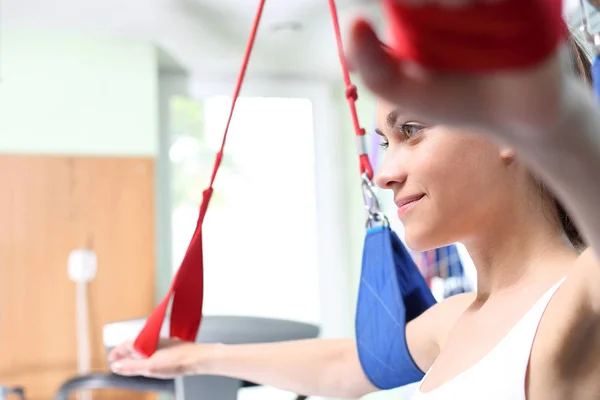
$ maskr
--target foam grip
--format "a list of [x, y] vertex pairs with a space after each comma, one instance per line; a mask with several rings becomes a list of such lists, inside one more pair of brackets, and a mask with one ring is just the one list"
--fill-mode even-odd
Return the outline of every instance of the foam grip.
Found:
[[428, 68], [453, 72], [463, 72], [472, 73], [523, 68], [537, 64], [548, 58], [565, 38], [568, 30], [562, 16], [562, 0], [506, 0], [494, 2], [479, 2], [462, 6], [448, 7], [429, 2], [423, 5], [405, 4], [395, 0], [382, 0], [385, 15], [388, 25], [393, 52], [400, 59], [413, 61]]

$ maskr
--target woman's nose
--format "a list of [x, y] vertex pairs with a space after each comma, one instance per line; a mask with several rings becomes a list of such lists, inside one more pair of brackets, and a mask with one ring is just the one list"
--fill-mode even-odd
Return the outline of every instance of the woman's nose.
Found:
[[401, 162], [399, 155], [391, 152], [387, 152], [384, 158], [375, 177], [375, 184], [382, 189], [391, 189], [396, 185], [402, 184], [406, 181], [407, 173], [406, 162]]

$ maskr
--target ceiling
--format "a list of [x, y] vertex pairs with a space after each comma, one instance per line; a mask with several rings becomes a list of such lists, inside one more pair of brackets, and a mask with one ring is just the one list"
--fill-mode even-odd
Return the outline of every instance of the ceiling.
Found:
[[[238, 70], [259, 0], [51, 0], [4, 0], [2, 6], [2, 24], [7, 28], [28, 28], [77, 33], [114, 36], [150, 40], [158, 45], [187, 69], [198, 75], [233, 75]], [[248, 73], [255, 74], [301, 75], [323, 77], [339, 76], [339, 66], [327, 0], [267, 0]], [[346, 26], [350, 17], [359, 13], [379, 21], [377, 3], [372, 0], [337, 0], [342, 27]]]
[[[213, 76], [232, 76], [238, 69], [259, 0], [86, 0], [2, 0], [2, 25], [6, 28], [26, 28], [130, 38], [152, 41], [186, 69], [196, 75]], [[290, 75], [328, 78], [341, 76], [327, 0], [267, 0], [248, 73], [255, 75]], [[379, 26], [383, 25], [376, 0], [336, 0], [342, 27], [347, 27], [349, 19], [360, 14], [374, 21]], [[565, 0], [565, 9], [574, 23], [579, 24], [578, 0]], [[163, 67], [170, 67], [169, 57], [163, 57]], [[593, 25], [600, 21], [594, 14]]]

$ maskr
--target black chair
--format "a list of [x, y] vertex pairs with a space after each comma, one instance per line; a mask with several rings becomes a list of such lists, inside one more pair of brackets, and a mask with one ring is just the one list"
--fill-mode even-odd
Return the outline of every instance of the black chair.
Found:
[[79, 391], [103, 389], [121, 389], [139, 392], [150, 392], [174, 395], [175, 391], [174, 380], [164, 380], [141, 377], [125, 377], [114, 374], [104, 374], [100, 373], [75, 377], [70, 379], [62, 384], [54, 400], [68, 400], [71, 394]]
[[[143, 392], [154, 392], [167, 394], [179, 400], [184, 400], [200, 398], [208, 400], [236, 400], [238, 391], [244, 388], [258, 386], [254, 383], [220, 376], [188, 376], [171, 380], [166, 380], [138, 377], [126, 377], [110, 374], [94, 374], [72, 378], [62, 384], [55, 398], [57, 400], [67, 400], [75, 391], [114, 388]], [[249, 343], [263, 343], [316, 338], [319, 334], [319, 328], [311, 324], [278, 319], [251, 317], [219, 316], [205, 316], [196, 342], [203, 343], [244, 344]], [[137, 319], [108, 324], [104, 327], [103, 340], [108, 353], [116, 345], [136, 336], [145, 323], [145, 319]], [[164, 323], [162, 335], [168, 334], [168, 323]], [[296, 400], [305, 400], [307, 396], [298, 396]]]
[[[121, 389], [139, 392], [149, 392], [165, 394], [175, 397], [175, 380], [171, 379], [164, 380], [151, 378], [139, 377], [125, 377], [114, 374], [104, 374], [100, 373], [76, 377], [68, 380], [62, 384], [54, 400], [68, 400], [70, 395], [79, 391], [103, 389]], [[254, 387], [259, 386], [253, 382], [243, 381], [240, 388]], [[294, 400], [306, 400], [308, 396], [300, 395]], [[20, 395], [21, 400], [26, 400], [22, 391]], [[2, 396], [3, 392], [0, 390], [0, 400], [5, 400]], [[18, 393], [14, 390], [6, 393]]]

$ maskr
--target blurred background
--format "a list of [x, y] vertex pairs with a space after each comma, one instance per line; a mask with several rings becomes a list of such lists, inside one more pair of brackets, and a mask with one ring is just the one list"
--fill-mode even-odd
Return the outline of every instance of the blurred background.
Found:
[[[53, 0], [1, 0], [0, 15], [0, 385], [25, 387], [30, 399], [51, 399], [61, 382], [80, 372], [108, 371], [102, 329], [109, 322], [146, 317], [166, 292], [194, 231], [202, 191], [206, 186], [225, 124], [240, 63], [258, 2], [254, 0]], [[266, 6], [209, 211], [205, 221], [205, 314], [280, 318], [317, 324], [322, 337], [352, 337], [365, 219], [353, 134], [328, 6], [325, 0], [270, 0]], [[439, 299], [475, 287], [474, 269], [464, 248], [460, 244], [413, 256]], [[343, 29], [354, 16], [363, 15], [385, 32], [377, 1], [373, 0], [337, 0]], [[376, 100], [354, 79], [359, 88], [358, 111], [362, 125], [370, 133], [374, 128]], [[281, 391], [261, 387], [245, 390], [239, 398], [271, 400], [293, 398]], [[395, 228], [402, 235], [388, 192], [379, 194]], [[93, 398], [152, 398], [148, 395], [105, 392], [93, 394]], [[578, 0], [566, 2], [566, 12], [573, 25], [579, 25]], [[381, 160], [375, 139], [369, 134], [368, 145], [374, 166]], [[369, 396], [390, 399], [400, 396], [395, 391]], [[597, 16], [592, 12], [592, 27], [597, 25]]]

